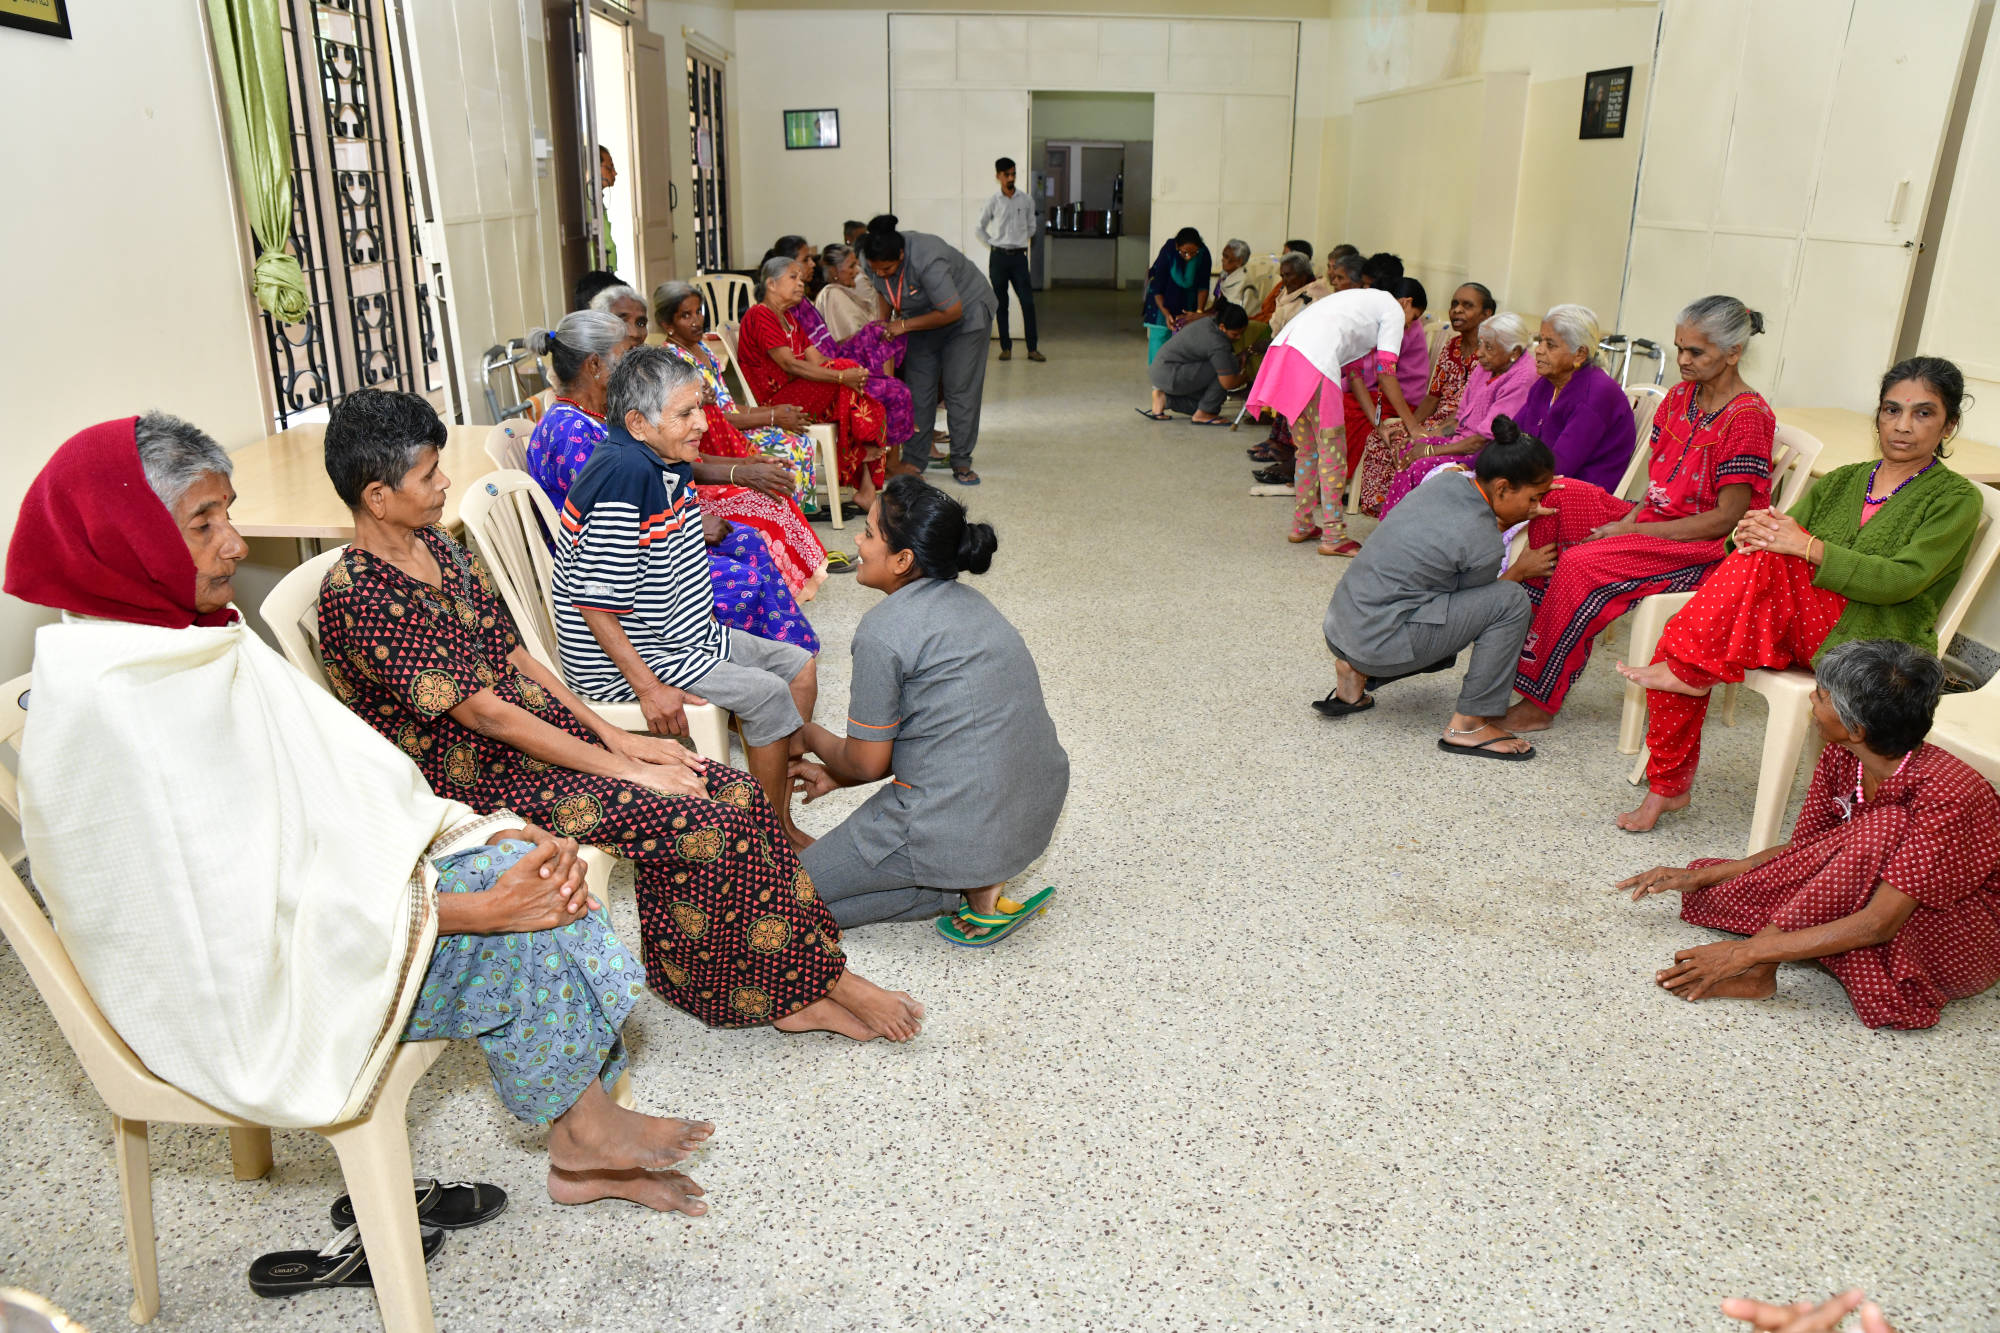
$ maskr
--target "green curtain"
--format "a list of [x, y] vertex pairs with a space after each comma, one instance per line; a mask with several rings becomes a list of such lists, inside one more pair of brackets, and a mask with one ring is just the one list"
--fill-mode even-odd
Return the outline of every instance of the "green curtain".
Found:
[[308, 289], [297, 259], [286, 250], [293, 208], [289, 99], [284, 60], [285, 36], [279, 23], [278, 0], [207, 0], [237, 175], [260, 251], [252, 277], [257, 303], [282, 323], [303, 323], [311, 310]]

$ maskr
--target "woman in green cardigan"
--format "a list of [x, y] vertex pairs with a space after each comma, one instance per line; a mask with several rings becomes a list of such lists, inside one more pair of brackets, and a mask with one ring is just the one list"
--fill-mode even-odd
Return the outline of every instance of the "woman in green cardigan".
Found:
[[1983, 509], [1978, 487], [1944, 467], [1945, 446], [1960, 424], [1964, 378], [1955, 364], [1937, 357], [1915, 357], [1895, 365], [1882, 380], [1877, 420], [1879, 460], [1837, 468], [1814, 485], [1787, 515], [1763, 509], [1746, 514], [1733, 532], [1734, 551], [1712, 571], [1690, 602], [1667, 622], [1651, 665], [1617, 669], [1648, 690], [1649, 795], [1617, 820], [1628, 831], [1649, 831], [1662, 814], [1688, 806], [1710, 689], [1718, 682], [1739, 682], [1750, 668], [1781, 669], [1809, 664], [1822, 650], [1850, 640], [1894, 639], [1937, 653], [1936, 621], [1962, 570]]

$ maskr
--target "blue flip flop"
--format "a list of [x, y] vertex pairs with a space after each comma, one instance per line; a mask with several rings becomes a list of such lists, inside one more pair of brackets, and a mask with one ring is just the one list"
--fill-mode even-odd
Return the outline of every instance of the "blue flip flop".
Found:
[[[1056, 891], [1054, 886], [1048, 886], [1034, 894], [1024, 903], [1012, 904], [1003, 894], [997, 905], [1001, 911], [990, 915], [973, 913], [967, 907], [954, 914], [938, 918], [934, 929], [949, 942], [959, 947], [984, 948], [996, 943], [1044, 912]], [[986, 934], [972, 936], [965, 934], [965, 926], [986, 927]]]

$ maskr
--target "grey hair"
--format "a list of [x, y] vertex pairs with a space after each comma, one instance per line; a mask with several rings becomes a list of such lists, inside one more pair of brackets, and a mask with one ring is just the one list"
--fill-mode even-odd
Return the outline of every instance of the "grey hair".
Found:
[[1817, 681], [1848, 732], [1859, 734], [1864, 745], [1879, 755], [1897, 758], [1915, 749], [1929, 732], [1944, 681], [1944, 669], [1936, 656], [1899, 640], [1877, 639], [1846, 642], [1826, 651], [1814, 668]]
[[1481, 323], [1478, 330], [1478, 341], [1489, 342], [1505, 351], [1513, 352], [1525, 349], [1533, 339], [1534, 333], [1524, 316], [1510, 311], [1490, 316]]
[[601, 313], [610, 313], [614, 304], [622, 299], [630, 299], [644, 304], [637, 291], [627, 284], [620, 283], [602, 289], [590, 302], [588, 310]]
[[702, 384], [699, 370], [662, 347], [642, 345], [628, 352], [614, 369], [607, 388], [607, 420], [614, 424], [623, 426], [630, 412], [637, 411], [649, 422], [657, 422], [672, 397], [681, 389]]
[[1247, 262], [1252, 254], [1251, 248], [1247, 242], [1233, 237], [1225, 243], [1222, 249], [1225, 255], [1235, 258], [1240, 262]]
[[1279, 258], [1278, 266], [1280, 274], [1285, 277], [1310, 276], [1314, 271], [1312, 260], [1301, 252], [1295, 251], [1288, 251]]
[[553, 331], [537, 329], [529, 335], [529, 348], [538, 356], [548, 355], [551, 359], [556, 378], [566, 385], [576, 378], [590, 356], [596, 355], [608, 362], [613, 349], [628, 336], [627, 326], [619, 317], [593, 308], [567, 313]]
[[234, 469], [228, 454], [206, 433], [182, 419], [156, 410], [140, 416], [135, 424], [135, 440], [147, 484], [171, 513], [193, 486], [205, 476], [213, 474], [229, 477]]
[[656, 323], [663, 329], [670, 322], [687, 298], [700, 296], [699, 290], [690, 283], [680, 280], [670, 280], [657, 285], [653, 292], [653, 312]]
[[1739, 300], [1730, 296], [1717, 294], [1703, 297], [1689, 304], [1679, 312], [1676, 323], [1690, 325], [1716, 346], [1725, 349], [1740, 349], [1746, 346], [1751, 337], [1764, 331], [1764, 322], [1761, 312], [1749, 309]]
[[803, 262], [796, 257], [779, 254], [766, 258], [761, 265], [755, 284], [755, 295], [760, 302], [763, 298], [769, 281], [782, 275], [791, 268]]
[[853, 247], [843, 243], [833, 242], [824, 246], [819, 255], [821, 269], [830, 281], [839, 268], [851, 256], [855, 254]]
[[1590, 308], [1579, 304], [1567, 303], [1557, 305], [1549, 309], [1544, 318], [1571, 351], [1583, 352], [1586, 364], [1596, 363], [1601, 333], [1598, 318]]

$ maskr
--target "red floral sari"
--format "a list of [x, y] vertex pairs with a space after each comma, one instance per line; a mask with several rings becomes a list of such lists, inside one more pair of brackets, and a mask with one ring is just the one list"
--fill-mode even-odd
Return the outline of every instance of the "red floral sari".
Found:
[[[804, 329], [795, 321], [760, 303], [747, 310], [738, 333], [738, 361], [747, 382], [760, 404], [790, 403], [818, 420], [834, 424], [841, 484], [853, 487], [865, 471], [879, 488], [885, 475], [882, 457], [866, 458], [863, 450], [883, 445], [887, 414], [880, 403], [865, 393], [843, 384], [799, 378], [787, 374], [770, 355], [775, 348], [785, 347], [803, 361], [810, 345]], [[851, 361], [839, 360], [823, 363], [833, 369], [863, 368]]]

